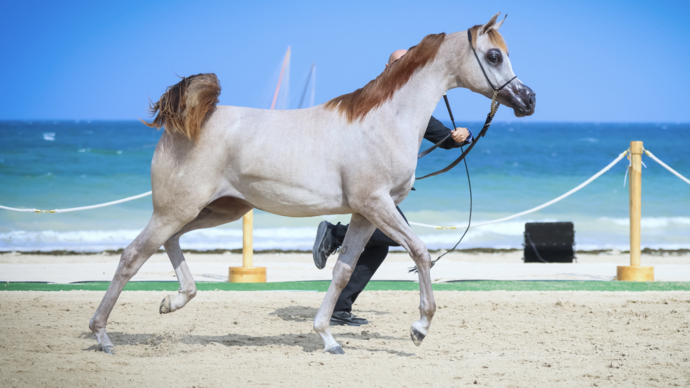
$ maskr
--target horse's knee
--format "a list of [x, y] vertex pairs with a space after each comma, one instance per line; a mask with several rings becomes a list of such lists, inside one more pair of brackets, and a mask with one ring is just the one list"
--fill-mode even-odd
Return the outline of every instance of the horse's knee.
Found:
[[124, 251], [121, 256], [119, 264], [116, 272], [115, 277], [122, 280], [128, 280], [137, 273], [140, 266], [139, 260], [139, 252], [135, 249], [131, 247], [127, 247]]
[[419, 243], [411, 245], [409, 248], [410, 249], [409, 253], [412, 257], [414, 261], [418, 262], [417, 265], [421, 264], [423, 265], [430, 264], [431, 260], [431, 257], [429, 253], [425, 244], [420, 241]]
[[340, 261], [338, 261], [334, 267], [333, 273], [333, 277], [332, 281], [335, 286], [339, 289], [343, 289], [347, 285], [354, 270], [354, 268], [347, 264]]

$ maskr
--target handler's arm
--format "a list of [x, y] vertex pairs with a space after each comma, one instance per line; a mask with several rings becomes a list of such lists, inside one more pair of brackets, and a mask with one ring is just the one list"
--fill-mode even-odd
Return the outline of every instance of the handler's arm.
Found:
[[[432, 116], [425, 133], [424, 138], [435, 144], [447, 136], [449, 132], [453, 132], [449, 128], [445, 127], [441, 122]], [[450, 149], [459, 147], [470, 143], [472, 139], [472, 135], [469, 129], [458, 127], [454, 133], [463, 129], [467, 130], [468, 134], [467, 139], [461, 143], [456, 142], [453, 138], [453, 136], [448, 137], [439, 147], [445, 149]]]

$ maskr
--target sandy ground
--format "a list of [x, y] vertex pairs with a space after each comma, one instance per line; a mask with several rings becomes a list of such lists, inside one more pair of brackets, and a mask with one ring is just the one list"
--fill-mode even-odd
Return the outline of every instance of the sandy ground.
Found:
[[103, 293], [75, 291], [71, 292], [0, 292], [0, 387], [84, 387], [88, 386], [153, 387], [297, 386], [302, 387], [357, 386], [392, 387], [444, 386], [551, 387], [631, 387], [690, 386], [690, 292], [599, 293], [583, 292], [435, 292], [438, 308], [429, 336], [419, 349], [409, 340], [408, 327], [417, 318], [418, 292], [370, 292], [362, 294], [356, 305], [357, 313], [372, 320], [364, 327], [335, 327], [331, 329], [348, 354], [340, 357], [322, 353], [321, 339], [311, 330], [311, 321], [324, 294], [313, 292], [202, 292], [185, 308], [169, 315], [158, 315], [158, 306], [165, 292], [124, 292], [110, 318], [109, 329], [118, 355], [110, 356], [95, 351], [95, 339], [86, 326]]
[[[432, 280], [438, 282], [457, 280], [613, 280], [618, 265], [629, 265], [629, 255], [614, 252], [595, 255], [591, 254], [579, 254], [577, 264], [526, 264], [522, 262], [522, 251], [503, 253], [475, 253], [453, 252], [445, 256], [432, 270]], [[0, 254], [0, 282], [11, 281], [37, 281], [63, 283], [86, 281], [111, 281], [119, 262], [119, 255], [82, 255], [60, 256], [13, 254]], [[274, 253], [270, 254], [255, 254], [254, 265], [267, 267], [268, 282], [311, 280], [330, 280], [336, 256], [330, 258], [324, 271], [315, 268], [311, 254], [288, 254]], [[228, 267], [242, 265], [241, 254], [206, 254], [194, 253], [185, 255], [195, 281], [228, 281]], [[667, 256], [642, 255], [642, 265], [655, 266], [655, 281], [690, 281], [690, 254]], [[417, 275], [408, 273], [408, 268], [415, 265], [405, 252], [391, 253], [375, 275], [373, 280], [417, 280]], [[155, 280], [176, 280], [174, 272], [166, 253], [153, 255], [132, 280], [136, 281]]]

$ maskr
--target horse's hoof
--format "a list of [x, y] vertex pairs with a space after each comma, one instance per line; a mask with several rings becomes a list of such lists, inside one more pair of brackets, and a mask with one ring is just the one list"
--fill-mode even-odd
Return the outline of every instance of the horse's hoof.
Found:
[[98, 350], [103, 352], [109, 355], [115, 355], [114, 345], [104, 345], [106, 346], [99, 345]]
[[410, 335], [412, 340], [416, 346], [420, 346], [426, 335], [424, 334], [423, 334], [413, 327], [411, 327], [411, 330]]
[[171, 305], [171, 297], [172, 296], [168, 295], [162, 301], [160, 305], [159, 312], [161, 314], [166, 314], [172, 312]]
[[340, 347], [339, 345], [332, 348], [325, 351], [325, 352], [336, 355], [340, 355], [345, 354], [345, 353], [341, 346]]

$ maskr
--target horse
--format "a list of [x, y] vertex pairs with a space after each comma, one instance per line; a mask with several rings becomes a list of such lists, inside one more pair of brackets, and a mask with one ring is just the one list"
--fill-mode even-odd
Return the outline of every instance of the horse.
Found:
[[395, 207], [406, 198], [414, 183], [417, 156], [429, 118], [445, 93], [452, 88], [464, 88], [493, 99], [496, 85], [507, 83], [496, 96], [498, 102], [512, 109], [517, 118], [533, 114], [536, 103], [534, 92], [514, 76], [505, 41], [498, 31], [505, 19], [497, 23], [498, 13], [485, 23], [462, 32], [433, 34], [425, 37], [405, 55], [362, 88], [308, 109], [277, 111], [218, 105], [220, 85], [215, 75], [210, 73], [187, 77], [167, 89], [158, 102], [149, 106], [154, 120], [146, 125], [165, 129], [152, 157], [151, 172], [153, 213], [147, 225], [122, 253], [115, 275], [89, 324], [98, 341], [98, 350], [114, 355], [114, 346], [106, 331], [107, 320], [123, 288], [150, 256], [163, 246], [173, 266], [180, 285], [178, 292], [164, 297], [159, 309], [161, 314], [171, 313], [184, 307], [196, 294], [196, 287], [179, 244], [179, 237], [192, 230], [212, 227], [236, 221], [253, 208], [283, 216], [292, 217], [351, 214], [350, 226], [333, 270], [333, 278], [314, 320], [313, 329], [322, 337], [325, 352], [342, 355], [344, 351], [330, 333], [329, 322], [338, 296], [347, 283], [360, 255], [373, 232], [378, 228], [404, 248], [417, 266], [420, 291], [420, 319], [411, 324], [410, 337], [418, 347], [428, 333], [436, 308], [430, 278], [431, 259], [425, 245], [413, 232]]

